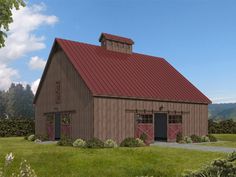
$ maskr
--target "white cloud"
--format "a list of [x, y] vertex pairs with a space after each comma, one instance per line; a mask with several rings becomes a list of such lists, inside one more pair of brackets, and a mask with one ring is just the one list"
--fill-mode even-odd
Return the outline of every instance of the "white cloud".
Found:
[[9, 61], [17, 59], [21, 57], [30, 52], [38, 50], [45, 48], [45, 44], [44, 43], [45, 37], [43, 36], [36, 36], [33, 32], [43, 25], [54, 25], [58, 20], [57, 16], [51, 15], [53, 16], [44, 15], [42, 14], [45, 9], [45, 5], [43, 4], [38, 4], [40, 5], [35, 5], [23, 8], [22, 7], [19, 11], [13, 10], [13, 20], [14, 20], [12, 24], [10, 24], [10, 30], [8, 34], [8, 38], [6, 40], [6, 47], [2, 48], [0, 51], [0, 56], [1, 60]]
[[4, 90], [8, 89], [13, 80], [18, 77], [18, 71], [12, 68], [8, 67], [6, 66], [8, 65], [2, 64], [0, 62], [0, 90]]
[[31, 89], [34, 94], [36, 93], [38, 86], [40, 82], [40, 79], [38, 79], [34, 81], [31, 85]]
[[29, 68], [33, 70], [36, 69], [41, 69], [39, 70], [44, 69], [45, 65], [46, 65], [46, 61], [43, 59], [37, 56], [35, 56], [31, 58], [28, 64]]
[[[0, 65], [1, 69], [0, 80], [0, 89], [5, 89], [9, 87], [10, 83], [14, 81], [13, 78], [17, 75], [19, 76], [18, 71], [14, 68], [9, 67], [9, 63], [15, 60], [25, 56], [31, 52], [37, 51], [42, 49], [46, 47], [45, 42], [45, 36], [41, 35], [36, 35], [35, 32], [42, 26], [51, 26], [58, 22], [58, 18], [53, 15], [45, 15], [44, 12], [46, 8], [45, 4], [41, 3], [36, 5], [27, 6], [17, 11], [13, 9], [13, 23], [9, 25], [10, 31], [8, 32], [8, 36], [5, 43], [5, 47], [0, 49]], [[40, 67], [42, 67], [43, 63], [42, 61]]]
[[213, 103], [236, 103], [236, 96], [231, 96], [233, 97], [216, 97], [211, 99]]

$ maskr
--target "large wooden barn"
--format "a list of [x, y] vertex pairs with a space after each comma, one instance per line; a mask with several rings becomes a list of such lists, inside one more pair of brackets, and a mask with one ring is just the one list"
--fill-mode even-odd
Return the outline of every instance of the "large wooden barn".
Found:
[[95, 136], [101, 140], [112, 139], [120, 143], [125, 137], [138, 137], [146, 133], [149, 143], [158, 140], [171, 141], [175, 141], [177, 132], [181, 132], [185, 135], [206, 135], [208, 132], [208, 105], [212, 102], [164, 59], [162, 58], [132, 52], [133, 39], [102, 33], [99, 39], [101, 46], [94, 45], [56, 38], [34, 99], [35, 108], [36, 134], [47, 136], [52, 140], [60, 139], [63, 136], [67, 136], [73, 139], [80, 138], [87, 140]]

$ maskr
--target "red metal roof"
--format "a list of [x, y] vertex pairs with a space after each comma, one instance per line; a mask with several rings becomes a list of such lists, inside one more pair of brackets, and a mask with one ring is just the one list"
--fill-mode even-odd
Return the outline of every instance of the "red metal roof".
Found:
[[130, 45], [134, 44], [133, 40], [132, 39], [118, 36], [105, 33], [102, 33], [99, 39], [99, 41], [100, 43], [103, 36], [105, 39], [106, 39], [115, 41], [123, 43], [130, 44]]
[[99, 46], [92, 45], [83, 43], [60, 39], [56, 39], [56, 41], [62, 48], [77, 71], [81, 76], [94, 96], [125, 97], [129, 98], [148, 99], [154, 100], [173, 101], [182, 102], [201, 103], [208, 104], [212, 102], [194, 86], [182, 75], [164, 59], [162, 58], [151, 56], [135, 53], [129, 54], [121, 53], [107, 50]]

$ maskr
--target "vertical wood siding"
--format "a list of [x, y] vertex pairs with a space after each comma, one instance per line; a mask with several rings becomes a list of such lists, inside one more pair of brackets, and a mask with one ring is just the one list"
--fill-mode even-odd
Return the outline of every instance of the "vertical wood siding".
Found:
[[[77, 138], [90, 139], [93, 135], [93, 98], [90, 92], [81, 78], [74, 68], [65, 55], [63, 51], [58, 50], [53, 55], [44, 81], [35, 106], [36, 134], [46, 134], [45, 119], [45, 113], [51, 112], [70, 111], [75, 111], [72, 115], [72, 135], [71, 133], [73, 139]], [[58, 80], [61, 84], [61, 103], [56, 105], [55, 90], [55, 85]]]
[[207, 126], [208, 116], [208, 105], [200, 104], [175, 103], [171, 102], [165, 102], [136, 100], [128, 99], [110, 98], [94, 97], [94, 136], [104, 140], [111, 138], [119, 142], [121, 142], [124, 138], [129, 137], [134, 137], [135, 127], [134, 113], [125, 111], [125, 110], [129, 109], [134, 110], [138, 109], [139, 110], [159, 110], [160, 105], [164, 106], [162, 111], [166, 111], [189, 112], [183, 114], [183, 122], [182, 126], [183, 130], [183, 135], [187, 135], [189, 136], [193, 134], [200, 135], [206, 135], [208, 130]]

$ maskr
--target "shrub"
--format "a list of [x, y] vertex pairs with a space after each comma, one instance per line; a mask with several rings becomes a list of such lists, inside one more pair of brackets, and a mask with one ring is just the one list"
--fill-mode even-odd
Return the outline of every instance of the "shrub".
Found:
[[202, 142], [210, 142], [210, 141], [209, 137], [205, 136], [202, 136], [201, 139]]
[[146, 133], [142, 133], [140, 136], [140, 139], [144, 142], [146, 143], [147, 138], [147, 134]]
[[178, 142], [178, 143], [183, 140], [183, 136], [182, 132], [178, 132], [176, 136], [176, 142]]
[[23, 139], [28, 140], [28, 137], [31, 135], [29, 134], [28, 134], [23, 137], [25, 138]]
[[144, 141], [139, 138], [136, 138], [137, 143], [138, 141], [138, 146], [140, 147], [145, 146], [145, 145]]
[[39, 139], [34, 139], [36, 140], [33, 142], [38, 143], [43, 142]]
[[236, 171], [236, 152], [231, 153], [226, 159], [219, 159], [215, 160], [209, 165], [208, 165], [201, 169], [196, 171], [189, 171], [182, 175], [185, 177], [216, 177], [214, 176], [223, 177], [235, 177]]
[[84, 140], [80, 139], [76, 139], [73, 143], [73, 146], [76, 147], [84, 148], [86, 146], [86, 142]]
[[89, 148], [103, 148], [104, 146], [104, 142], [97, 138], [93, 138], [89, 140], [86, 142], [86, 147]]
[[192, 139], [190, 137], [186, 136], [184, 138], [185, 143], [192, 143]]
[[114, 148], [118, 146], [116, 142], [111, 139], [107, 139], [104, 144], [104, 147], [109, 148]]
[[29, 141], [34, 141], [36, 139], [35, 135], [31, 134], [33, 135], [29, 135], [28, 138]]
[[[25, 119], [21, 118], [23, 119], [0, 119], [0, 137], [20, 136], [24, 136], [32, 134], [34, 134], [35, 126], [34, 120], [32, 119]], [[27, 137], [28, 139], [28, 136]]]
[[72, 146], [72, 142], [71, 138], [70, 138], [66, 136], [62, 136], [61, 138], [57, 143], [57, 145], [62, 146]]
[[36, 138], [42, 141], [48, 141], [49, 139], [48, 135], [42, 135], [38, 134], [37, 136], [36, 134]]
[[201, 137], [194, 134], [195, 135], [191, 135], [190, 137], [191, 139], [194, 143], [198, 143], [201, 142]]
[[208, 134], [207, 137], [209, 138], [210, 142], [217, 142], [217, 138], [211, 134]]
[[120, 146], [123, 147], [139, 147], [139, 143], [138, 142], [135, 138], [129, 137], [130, 138], [126, 138], [121, 142]]
[[209, 120], [208, 121], [208, 130], [209, 134], [213, 133], [226, 134], [235, 134], [236, 132], [236, 121], [231, 120], [233, 119], [227, 120], [225, 120], [217, 122], [211, 119]]
[[177, 143], [181, 144], [185, 144], [186, 142], [183, 140], [181, 140]]

